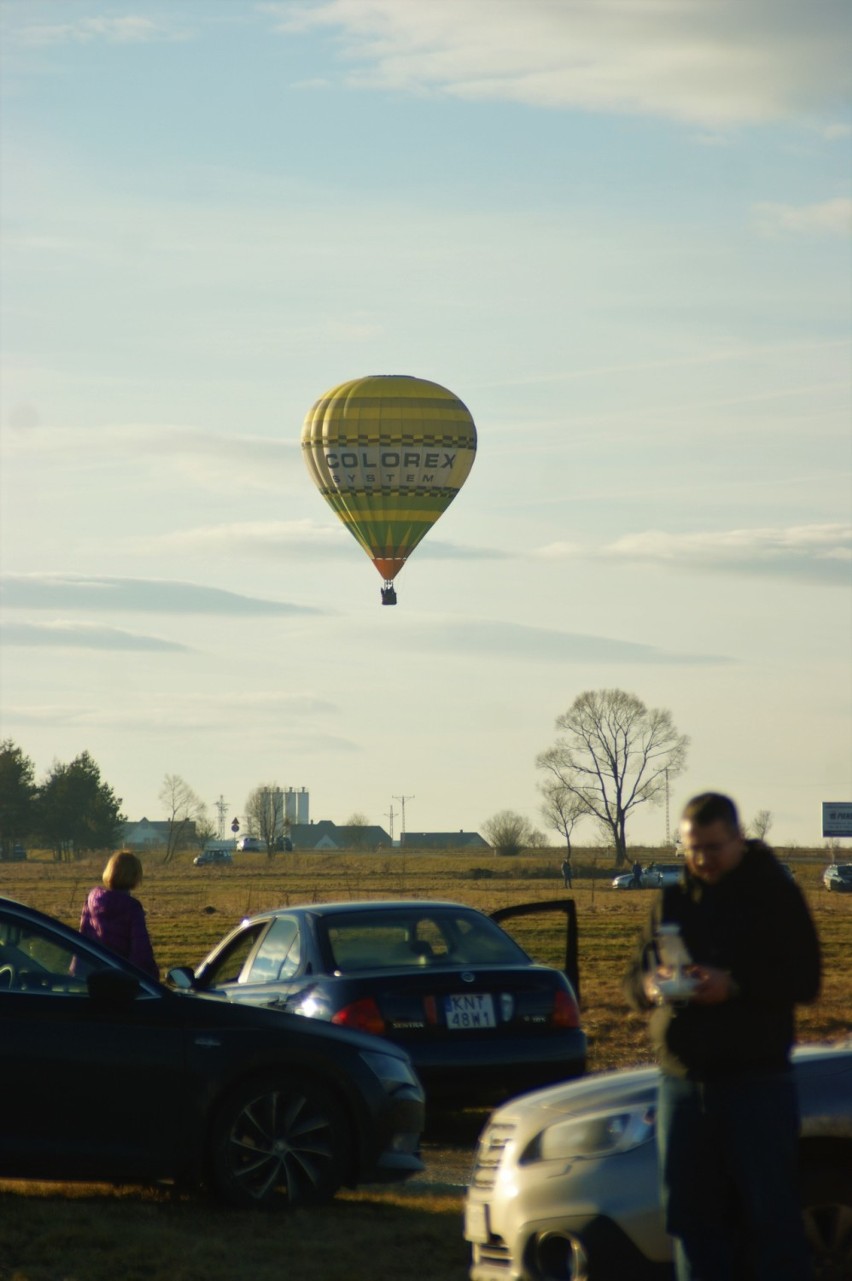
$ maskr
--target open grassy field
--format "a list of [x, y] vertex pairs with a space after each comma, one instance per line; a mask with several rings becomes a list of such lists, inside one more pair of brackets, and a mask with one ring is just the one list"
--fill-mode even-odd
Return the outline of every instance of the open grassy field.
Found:
[[[400, 1281], [420, 1273], [435, 1281], [465, 1281], [468, 1254], [461, 1236], [461, 1197], [405, 1189], [346, 1192], [331, 1206], [279, 1218], [222, 1211], [197, 1198], [176, 1198], [144, 1189], [62, 1188], [0, 1182], [0, 1281], [271, 1281], [283, 1275], [305, 1281]], [[238, 855], [233, 868], [195, 869], [188, 854], [165, 866], [156, 854], [145, 857], [145, 879], [139, 893], [146, 909], [155, 952], [162, 968], [196, 962], [241, 916], [273, 906], [324, 900], [387, 897], [448, 898], [489, 911], [515, 903], [563, 896], [557, 850], [503, 858], [483, 852], [451, 854], [377, 853]], [[647, 1061], [644, 1018], [627, 1012], [620, 991], [620, 976], [652, 894], [614, 892], [608, 887], [612, 871], [601, 852], [577, 850], [573, 896], [578, 906], [583, 1018], [590, 1041], [590, 1071]], [[821, 1001], [800, 1014], [800, 1039], [833, 1040], [848, 1035], [852, 1024], [852, 897], [827, 893], [821, 882], [825, 851], [782, 851], [810, 903], [821, 936], [826, 966]], [[0, 893], [36, 906], [76, 927], [86, 893], [100, 878], [103, 859], [58, 864], [37, 855], [24, 864], [0, 864]], [[560, 964], [563, 944], [556, 920], [550, 929], [519, 922], [512, 931], [537, 958]], [[635, 851], [642, 861], [667, 858], [666, 851]]]

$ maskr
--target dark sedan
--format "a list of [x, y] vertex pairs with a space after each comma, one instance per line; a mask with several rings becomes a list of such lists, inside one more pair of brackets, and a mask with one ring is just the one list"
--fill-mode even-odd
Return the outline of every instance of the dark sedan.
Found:
[[405, 1052], [374, 1038], [277, 1013], [168, 990], [110, 952], [49, 917], [7, 899], [0, 899], [0, 1079], [3, 1083], [4, 1117], [0, 1139], [0, 1177], [21, 1179], [204, 1183], [223, 1199], [239, 1205], [288, 1205], [329, 1199], [341, 1185], [403, 1179], [423, 1169], [418, 1141], [424, 1119], [424, 1094]]
[[574, 989], [560, 970], [537, 964], [491, 919], [477, 910], [454, 903], [416, 900], [314, 904], [265, 912], [242, 922], [194, 971], [172, 971], [171, 981], [222, 994], [235, 1002], [269, 1006], [388, 1038], [407, 1049], [429, 1096], [478, 1102], [531, 1089], [583, 1073], [587, 1048]]

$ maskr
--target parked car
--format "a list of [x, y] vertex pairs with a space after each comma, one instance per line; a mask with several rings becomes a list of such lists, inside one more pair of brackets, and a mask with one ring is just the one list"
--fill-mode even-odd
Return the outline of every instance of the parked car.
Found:
[[193, 859], [193, 864], [199, 867], [216, 865], [221, 866], [227, 866], [232, 864], [233, 860], [230, 849], [224, 848], [212, 848], [201, 851], [203, 852]]
[[683, 874], [684, 864], [680, 863], [663, 864], [652, 863], [642, 868], [640, 876], [640, 885], [636, 885], [632, 872], [618, 875], [613, 879], [611, 884], [613, 889], [626, 890], [638, 888], [647, 889], [654, 889], [677, 883]]
[[[466, 1199], [465, 1236], [472, 1246], [471, 1281], [646, 1281], [671, 1277], [671, 1250], [659, 1207], [655, 1123], [658, 1070], [651, 1067], [596, 1075], [516, 1099], [494, 1112], [481, 1134]], [[793, 1052], [802, 1115], [801, 1160], [803, 1206], [818, 1276], [846, 1281], [852, 1271], [852, 1040], [841, 1047], [811, 1046]]]
[[[277, 909], [244, 920], [193, 970], [172, 971], [171, 981], [191, 984], [196, 991], [219, 993], [234, 1002], [268, 1006], [388, 1038], [407, 1049], [430, 1096], [482, 1102], [581, 1074], [585, 1070], [586, 1046], [575, 990], [561, 970], [538, 964], [493, 920], [475, 909], [450, 902], [416, 901], [333, 902]], [[539, 904], [502, 910], [522, 913]]]
[[255, 836], [247, 835], [239, 839], [236, 847], [239, 852], [266, 852], [266, 844], [259, 838]]
[[823, 872], [823, 883], [828, 891], [845, 892], [852, 892], [852, 864], [831, 864]]
[[405, 1051], [375, 1038], [295, 1017], [168, 989], [108, 950], [40, 912], [0, 898], [0, 1073], [6, 1102], [0, 1147], [0, 1177], [17, 1179], [205, 1183], [218, 1196], [237, 1205], [287, 1205], [329, 1199], [341, 1185], [404, 1179], [424, 1168], [417, 1151], [424, 1120], [424, 1094]]

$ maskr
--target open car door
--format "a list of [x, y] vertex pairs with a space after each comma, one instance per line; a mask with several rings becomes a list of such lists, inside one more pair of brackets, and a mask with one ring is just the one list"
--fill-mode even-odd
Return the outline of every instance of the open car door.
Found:
[[[581, 1000], [578, 955], [578, 934], [576, 904], [573, 898], [536, 901], [505, 907], [490, 913], [491, 919], [505, 928], [505, 923], [512, 918], [526, 918], [561, 913], [565, 918], [564, 960], [541, 958], [535, 954], [537, 950], [535, 934], [528, 928], [521, 931], [508, 931], [534, 960], [542, 960], [546, 963], [560, 966], [574, 989], [578, 1002]], [[541, 931], [542, 938], [552, 936], [552, 926], [549, 922]]]

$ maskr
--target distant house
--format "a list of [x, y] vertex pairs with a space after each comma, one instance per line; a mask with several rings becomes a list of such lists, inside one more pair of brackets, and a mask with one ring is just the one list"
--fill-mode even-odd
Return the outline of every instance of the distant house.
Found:
[[439, 850], [469, 848], [490, 848], [488, 844], [479, 833], [461, 831], [455, 832], [405, 832], [400, 839], [400, 846], [429, 850]]
[[358, 826], [339, 826], [327, 819], [307, 824], [290, 824], [289, 835], [294, 851], [309, 850], [376, 849], [382, 847], [390, 848], [392, 844], [391, 836], [381, 827], [376, 825]]
[[[139, 849], [168, 846], [170, 826], [169, 821], [153, 821], [143, 818], [137, 822], [127, 822], [122, 825], [121, 841], [124, 848]], [[187, 845], [195, 844], [197, 840], [196, 823], [188, 820], [184, 826], [182, 844]]]

